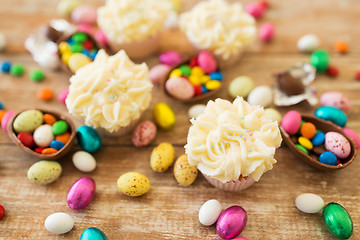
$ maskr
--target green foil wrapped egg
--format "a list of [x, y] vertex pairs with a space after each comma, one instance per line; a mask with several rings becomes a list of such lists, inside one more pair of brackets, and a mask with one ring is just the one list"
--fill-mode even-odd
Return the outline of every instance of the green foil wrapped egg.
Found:
[[82, 126], [77, 129], [76, 137], [77, 135], [78, 142], [82, 149], [90, 153], [93, 153], [99, 150], [102, 144], [101, 139], [99, 135], [96, 130], [91, 127], [87, 126]]
[[346, 239], [350, 238], [353, 232], [353, 223], [351, 218], [349, 214], [345, 208], [338, 204], [333, 202], [326, 205], [323, 210], [323, 218], [326, 226], [330, 233], [337, 238], [342, 239]]
[[328, 67], [330, 59], [329, 55], [326, 51], [322, 50], [318, 50], [314, 52], [313, 53], [310, 58], [310, 63], [316, 68], [318, 72], [325, 72]]
[[107, 238], [105, 234], [99, 229], [95, 227], [93, 227], [85, 229], [80, 238], [80, 240], [107, 240]]

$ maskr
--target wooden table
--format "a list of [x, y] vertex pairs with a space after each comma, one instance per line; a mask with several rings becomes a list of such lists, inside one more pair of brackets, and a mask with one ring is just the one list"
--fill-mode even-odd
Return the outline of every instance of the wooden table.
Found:
[[[83, 230], [89, 227], [97, 227], [104, 231], [109, 239], [219, 239], [214, 226], [204, 227], [198, 222], [198, 210], [205, 201], [216, 197], [225, 208], [237, 204], [245, 208], [248, 214], [248, 223], [241, 236], [251, 239], [333, 239], [325, 228], [320, 214], [305, 214], [298, 211], [294, 203], [295, 197], [301, 193], [310, 192], [320, 195], [326, 203], [335, 202], [342, 204], [351, 214], [354, 224], [354, 233], [351, 239], [360, 239], [360, 226], [359, 179], [360, 163], [358, 159], [349, 168], [336, 172], [321, 172], [297, 160], [285, 145], [277, 150], [276, 157], [278, 161], [273, 170], [265, 174], [260, 181], [246, 191], [238, 193], [225, 192], [214, 188], [200, 175], [191, 187], [182, 187], [177, 184], [171, 169], [164, 173], [155, 173], [150, 168], [149, 157], [153, 147], [165, 140], [175, 145], [177, 157], [183, 153], [188, 129], [190, 125], [187, 115], [190, 104], [182, 104], [166, 99], [160, 88], [154, 87], [152, 105], [165, 100], [177, 114], [177, 124], [171, 132], [159, 131], [155, 141], [149, 147], [135, 148], [131, 143], [130, 136], [119, 138], [103, 138], [103, 148], [94, 155], [97, 161], [97, 169], [88, 175], [75, 169], [71, 161], [71, 154], [60, 161], [63, 168], [63, 175], [55, 182], [47, 186], [37, 186], [27, 179], [27, 169], [38, 160], [19, 149], [4, 132], [0, 131], [0, 204], [6, 208], [6, 217], [0, 221], [0, 239], [79, 239]], [[251, 76], [257, 85], [273, 85], [272, 73], [285, 70], [297, 63], [309, 61], [309, 55], [300, 54], [296, 47], [297, 40], [306, 33], [315, 33], [321, 38], [321, 47], [331, 52], [331, 63], [340, 69], [340, 76], [333, 79], [323, 75], [318, 76], [314, 84], [318, 89], [319, 94], [332, 90], [341, 91], [349, 98], [352, 104], [347, 126], [360, 133], [360, 102], [359, 97], [360, 83], [354, 79], [355, 70], [359, 69], [360, 40], [359, 27], [360, 5], [355, 1], [305, 0], [301, 1], [273, 0], [265, 16], [258, 24], [269, 21], [276, 25], [276, 37], [272, 43], [264, 44], [258, 42], [246, 52], [236, 67], [225, 71], [227, 82], [217, 97], [228, 99], [227, 86], [230, 80], [239, 75]], [[66, 112], [66, 107], [55, 100], [43, 103], [35, 97], [38, 90], [45, 86], [53, 88], [57, 93], [69, 86], [67, 73], [46, 71], [46, 80], [41, 83], [30, 82], [28, 74], [31, 70], [39, 67], [24, 48], [25, 39], [54, 17], [57, 1], [43, 0], [0, 0], [0, 31], [6, 35], [9, 43], [5, 52], [0, 53], [0, 59], [25, 64], [27, 71], [23, 77], [17, 78], [4, 74], [0, 74], [0, 98], [6, 109], [19, 111], [28, 108], [41, 107]], [[90, 176], [97, 182], [96, 199], [83, 211], [73, 211], [67, 206], [66, 197], [69, 188], [74, 181], [83, 176]], [[150, 192], [139, 198], [127, 197], [117, 189], [116, 181], [119, 176], [127, 171], [138, 171], [148, 176], [152, 185]], [[75, 219], [75, 228], [65, 235], [57, 236], [48, 233], [44, 227], [45, 217], [56, 212], [67, 212]], [[162, 39], [162, 50], [174, 49], [189, 54], [191, 51], [185, 37], [177, 31], [166, 31]], [[345, 55], [335, 54], [332, 45], [337, 40], [346, 40], [350, 46], [350, 52]], [[291, 108], [312, 114], [316, 108], [299, 106], [279, 109], [283, 114]], [[185, 0], [184, 10], [190, 9], [197, 1]], [[146, 61], [151, 67], [158, 62], [155, 57]], [[151, 106], [143, 118], [151, 120]], [[102, 5], [97, 1], [93, 0], [94, 5]], [[72, 151], [80, 150], [78, 145]]]

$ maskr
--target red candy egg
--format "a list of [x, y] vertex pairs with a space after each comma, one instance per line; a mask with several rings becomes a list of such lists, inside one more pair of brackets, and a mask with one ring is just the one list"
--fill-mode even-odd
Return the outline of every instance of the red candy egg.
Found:
[[93, 48], [94, 45], [92, 41], [88, 39], [88, 40], [83, 43], [83, 45], [84, 49], [85, 49], [89, 50]]
[[195, 96], [201, 95], [202, 93], [202, 87], [199, 85], [194, 85], [193, 87], [195, 92]]
[[332, 66], [329, 66], [326, 70], [327, 75], [331, 76], [329, 77], [334, 77], [338, 76], [339, 72], [339, 71], [336, 67]]
[[0, 221], [4, 216], [5, 214], [5, 210], [3, 206], [1, 204], [0, 207]]
[[196, 66], [198, 66], [198, 62], [197, 57], [193, 57], [192, 59], [191, 57], [190, 64], [191, 69], [192, 68]]
[[42, 151], [46, 148], [38, 147], [34, 149], [35, 152], [41, 154], [42, 154]]
[[27, 132], [22, 132], [18, 134], [17, 137], [23, 145], [27, 147], [31, 147], [35, 146], [34, 140], [32, 134], [31, 134]]

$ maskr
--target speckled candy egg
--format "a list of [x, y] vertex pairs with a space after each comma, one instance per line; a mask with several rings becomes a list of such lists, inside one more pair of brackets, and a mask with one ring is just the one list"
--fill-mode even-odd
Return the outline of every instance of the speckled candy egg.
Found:
[[37, 146], [41, 147], [45, 147], [43, 148], [50, 146], [51, 142], [54, 140], [54, 136], [52, 132], [52, 126], [47, 124], [43, 125], [42, 125], [36, 129], [33, 135], [34, 141], [35, 142]]
[[120, 191], [122, 192], [126, 195], [134, 197], [143, 195], [144, 194], [148, 192], [150, 188], [150, 182], [148, 178], [142, 174], [135, 172], [129, 172], [120, 176], [117, 181], [117, 185]]
[[91, 178], [87, 177], [83, 177], [79, 179], [70, 187], [67, 197], [67, 202], [69, 207], [74, 210], [80, 210], [84, 208], [89, 205], [93, 198], [95, 194], [95, 190], [96, 188], [95, 181]]
[[19, 114], [15, 119], [13, 123], [13, 127], [16, 133], [23, 132], [27, 132], [31, 133], [43, 123], [43, 114], [41, 111], [37, 110], [28, 110]]
[[96, 130], [88, 126], [82, 126], [77, 129], [77, 131], [76, 135], [80, 146], [86, 151], [90, 153], [93, 153], [99, 150], [102, 144], [99, 134], [96, 131]]
[[348, 112], [350, 109], [350, 102], [348, 98], [341, 93], [339, 92], [327, 92], [323, 94], [322, 93], [320, 100], [320, 102], [322, 106], [331, 106], [339, 109], [343, 111], [344, 112]]
[[246, 225], [247, 221], [247, 214], [245, 210], [241, 207], [236, 205], [228, 208], [222, 213], [218, 219], [216, 228], [218, 233], [221, 238], [226, 239], [231, 239], [237, 236], [242, 232]]
[[45, 227], [47, 230], [48, 231], [54, 234], [63, 234], [68, 232], [71, 231], [74, 225], [74, 220], [69, 214], [61, 212], [57, 212], [59, 213], [55, 213], [48, 216], [45, 221]]
[[176, 161], [174, 165], [174, 175], [177, 181], [180, 185], [187, 186], [191, 185], [196, 179], [198, 172], [197, 167], [189, 164], [186, 154], [182, 154]]
[[193, 97], [195, 93], [195, 91], [193, 87], [189, 81], [184, 78], [180, 77], [173, 77], [169, 79], [168, 79], [165, 84], [165, 88], [168, 93], [174, 97], [181, 100], [185, 100], [189, 99]]
[[163, 142], [153, 149], [150, 159], [150, 164], [152, 169], [157, 172], [163, 172], [167, 170], [172, 164], [174, 160], [175, 155], [175, 151], [173, 146], [169, 143], [165, 142]]
[[107, 238], [105, 234], [99, 229], [95, 227], [93, 227], [85, 229], [80, 238], [80, 240], [107, 240]]
[[37, 184], [43, 184], [43, 185], [52, 183], [60, 177], [62, 171], [62, 167], [61, 166], [58, 162], [54, 161], [49, 161], [43, 160], [35, 163], [30, 167], [27, 173], [27, 176], [30, 181]]
[[154, 139], [156, 136], [157, 130], [156, 126], [153, 122], [149, 121], [145, 121], [141, 123], [135, 128], [135, 129], [132, 135], [132, 142], [136, 147], [140, 147], [149, 145]]
[[346, 158], [350, 155], [351, 151], [351, 146], [349, 142], [342, 134], [335, 132], [327, 132], [325, 135], [325, 146], [326, 150], [333, 152], [338, 158], [344, 159]]

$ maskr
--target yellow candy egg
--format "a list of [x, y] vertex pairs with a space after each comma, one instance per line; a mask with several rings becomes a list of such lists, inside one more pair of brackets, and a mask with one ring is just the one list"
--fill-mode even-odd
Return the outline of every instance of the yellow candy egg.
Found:
[[129, 196], [136, 197], [136, 196], [140, 196], [148, 192], [150, 188], [150, 182], [148, 178], [142, 174], [135, 172], [129, 172], [120, 176], [117, 181], [117, 187], [118, 187], [120, 191]]
[[65, 52], [64, 52], [61, 57], [62, 62], [67, 65], [68, 65], [69, 60], [73, 53], [69, 51]]
[[221, 86], [221, 82], [219, 81], [213, 80], [209, 80], [211, 81], [208, 81], [205, 85], [208, 90], [213, 90], [217, 89]]
[[202, 68], [197, 66], [196, 66], [192, 68], [191, 71], [191, 75], [203, 76], [204, 74], [204, 72]]
[[61, 42], [58, 47], [61, 54], [66, 53], [64, 52], [69, 52], [70, 50], [70, 45], [66, 42]]
[[203, 75], [203, 77], [202, 75], [200, 79], [201, 83], [202, 84], [206, 84], [209, 80], [210, 82], [210, 76], [208, 75]]
[[186, 154], [182, 154], [176, 161], [174, 167], [174, 175], [178, 183], [184, 186], [188, 186], [190, 185], [196, 180], [198, 173], [197, 167], [189, 164]]
[[167, 170], [172, 164], [174, 160], [175, 156], [175, 152], [174, 148], [170, 143], [164, 142], [163, 142], [153, 149], [150, 159], [150, 164], [152, 169], [157, 172], [163, 172]]
[[75, 73], [76, 71], [87, 64], [91, 62], [91, 59], [85, 55], [80, 53], [73, 53], [69, 59], [68, 65], [71, 71]]
[[182, 1], [180, 0], [169, 0], [172, 2], [173, 6], [172, 10], [178, 12], [180, 12], [182, 5]]
[[201, 77], [197, 75], [191, 75], [190, 77], [189, 75], [189, 80], [192, 85], [200, 85], [201, 83]]
[[165, 103], [159, 103], [155, 105], [153, 111], [153, 117], [155, 122], [161, 129], [165, 130], [169, 130], [174, 127], [174, 126], [176, 122], [176, 118], [174, 113], [170, 106]]
[[309, 150], [313, 149], [313, 145], [311, 141], [308, 139], [304, 137], [299, 137], [298, 140], [299, 144], [300, 144], [304, 147]]
[[169, 78], [177, 77], [181, 77], [182, 75], [182, 74], [181, 70], [177, 68], [178, 69], [174, 69], [173, 72], [172, 70], [169, 76]]

